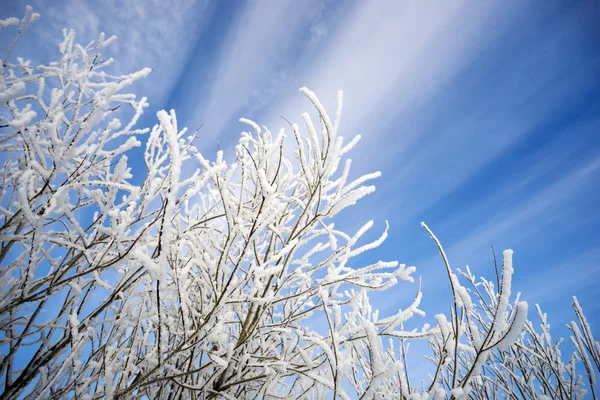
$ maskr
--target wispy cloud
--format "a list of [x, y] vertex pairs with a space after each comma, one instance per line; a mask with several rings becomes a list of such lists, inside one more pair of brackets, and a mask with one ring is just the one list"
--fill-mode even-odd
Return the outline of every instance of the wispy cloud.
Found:
[[[442, 4], [434, 9], [423, 3], [392, 3], [382, 7], [376, 2], [363, 2], [356, 5], [336, 30], [328, 35], [327, 42], [300, 78], [304, 84], [324, 98], [334, 99], [337, 89], [343, 89], [347, 100], [344, 126], [346, 130], [358, 129], [371, 131], [381, 126], [385, 122], [375, 118], [387, 117], [384, 112], [392, 107], [410, 109], [419, 103], [426, 102], [469, 59], [470, 53], [489, 37], [482, 29], [487, 17], [494, 10], [493, 6], [469, 6], [460, 2]], [[288, 102], [277, 106], [279, 113], [297, 113], [300, 97], [293, 92]]]
[[531, 193], [519, 203], [517, 208], [508, 209], [500, 208], [500, 215], [489, 215], [488, 220], [474, 231], [465, 236], [457, 243], [452, 246], [449, 251], [456, 257], [462, 260], [466, 260], [468, 256], [477, 253], [477, 249], [489, 246], [492, 241], [501, 239], [509, 245], [519, 245], [528, 236], [534, 235], [545, 228], [549, 224], [562, 217], [564, 213], [569, 213], [576, 210], [562, 208], [563, 204], [579, 200], [584, 200], [588, 188], [583, 184], [600, 173], [600, 159], [596, 159], [579, 168], [560, 179], [548, 185], [536, 193]]
[[[540, 274], [536, 280], [535, 285], [529, 285], [528, 290], [523, 293], [523, 299], [548, 305], [557, 306], [557, 294], [564, 294], [569, 295], [576, 294], [580, 294], [582, 290], [590, 289], [590, 286], [596, 286], [598, 270], [600, 261], [600, 249], [592, 249], [581, 254], [550, 266], [546, 269], [546, 273]], [[570, 307], [567, 301], [563, 306]], [[598, 295], [598, 288], [592, 288], [597, 293]]]
[[[106, 52], [105, 57], [114, 56], [113, 72], [120, 74], [131, 73], [148, 66], [153, 69], [152, 77], [138, 83], [135, 90], [138, 94], [147, 96], [153, 105], [160, 105], [170, 91], [179, 74], [190, 49], [211, 15], [212, 7], [204, 1], [189, 0], [163, 1], [155, 0], [141, 1], [137, 0], [92, 2], [79, 0], [66, 0], [57, 2], [34, 1], [30, 2], [36, 12], [41, 13], [40, 27], [33, 27], [28, 34], [36, 36], [36, 41], [26, 40], [26, 44], [31, 48], [23, 50], [33, 56], [39, 56], [41, 62], [45, 62], [53, 56], [63, 28], [75, 29], [78, 43], [86, 44], [97, 38], [100, 32], [105, 32], [106, 36], [116, 35], [117, 39]], [[23, 10], [15, 9], [16, 14]]]
[[224, 52], [216, 64], [217, 71], [216, 78], [212, 84], [208, 95], [200, 93], [196, 99], [191, 99], [193, 104], [199, 104], [190, 108], [190, 113], [196, 116], [197, 124], [204, 123], [203, 138], [209, 142], [224, 133], [223, 128], [229, 123], [238, 119], [242, 107], [256, 109], [267, 104], [277, 88], [282, 88], [282, 82], [290, 80], [289, 69], [289, 56], [294, 47], [299, 46], [298, 40], [308, 42], [314, 39], [304, 39], [303, 32], [308, 29], [318, 29], [317, 25], [322, 7], [321, 1], [311, 0], [303, 2], [275, 1], [260, 1], [248, 3], [238, 21], [231, 28], [228, 36], [223, 43]]

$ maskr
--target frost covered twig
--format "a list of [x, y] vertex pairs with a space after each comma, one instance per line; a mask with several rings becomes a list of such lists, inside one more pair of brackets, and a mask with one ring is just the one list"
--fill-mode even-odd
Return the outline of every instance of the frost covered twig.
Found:
[[[333, 122], [313, 92], [302, 90], [319, 114], [322, 130], [318, 131], [308, 114], [303, 115], [306, 133], [293, 124], [297, 160], [285, 158], [286, 137], [242, 118], [252, 131], [243, 133], [231, 160], [220, 150], [212, 163], [196, 150], [185, 129], [179, 129], [175, 113], [158, 112], [159, 124], [150, 131], [134, 128], [147, 103], [121, 91], [151, 71], [116, 77], [107, 74], [100, 52], [112, 39], [101, 38], [85, 47], [76, 44], [73, 31], [65, 31], [58, 62], [32, 67], [29, 62], [6, 63], [2, 84], [3, 129], [0, 149], [4, 155], [0, 224], [2, 269], [0, 319], [3, 332], [0, 370], [6, 378], [1, 386], [4, 397], [31, 396], [128, 398], [149, 395], [184, 397], [317, 396], [330, 388], [341, 398], [349, 398], [346, 374], [353, 369], [354, 390], [362, 397], [386, 387], [393, 390], [398, 363], [388, 355], [380, 339], [418, 336], [397, 328], [418, 310], [418, 300], [407, 310], [380, 320], [369, 304], [367, 292], [389, 288], [401, 280], [411, 281], [414, 268], [383, 260], [364, 267], [355, 263], [357, 256], [382, 244], [386, 233], [372, 243], [357, 245], [374, 223], [369, 222], [353, 235], [336, 229], [331, 218], [375, 189], [366, 183], [380, 174], [370, 174], [349, 182], [350, 164], [345, 155], [358, 141], [345, 144], [338, 132], [343, 97], [340, 92]], [[143, 158], [147, 172], [136, 185], [129, 164], [130, 150], [143, 144], [139, 137], [146, 134]], [[320, 333], [302, 321], [322, 315], [328, 317], [329, 332]], [[120, 121], [128, 115], [118, 106], [125, 103], [134, 111], [127, 122]], [[35, 354], [23, 358], [28, 345], [37, 345]], [[193, 171], [187, 178], [180, 173], [184, 165]], [[15, 369], [16, 359], [26, 366]]]
[[427, 392], [418, 394], [430, 399], [440, 395], [458, 399], [464, 398], [479, 399], [501, 398], [534, 399], [583, 399], [586, 393], [585, 385], [577, 372], [577, 359], [583, 360], [593, 397], [595, 398], [595, 380], [592, 364], [586, 356], [597, 357], [599, 345], [593, 339], [590, 329], [575, 298], [574, 308], [582, 330], [573, 321], [569, 326], [574, 334], [572, 338], [576, 351], [565, 365], [559, 346], [562, 340], [552, 342], [546, 315], [537, 306], [538, 316], [542, 323], [539, 332], [527, 317], [528, 304], [517, 299], [514, 305], [510, 306], [513, 267], [511, 250], [503, 251], [502, 273], [496, 277], [500, 288], [497, 293], [493, 283], [484, 279], [478, 281], [467, 267], [465, 272], [458, 270], [460, 276], [469, 283], [469, 288], [462, 286], [457, 275], [452, 272], [440, 242], [429, 228], [422, 224], [436, 243], [445, 263], [454, 298], [454, 306], [450, 323], [443, 314], [437, 315], [439, 334], [430, 339], [430, 346], [435, 356], [429, 359], [437, 366]]
[[[368, 262], [368, 251], [378, 248], [387, 238], [388, 224], [378, 238], [365, 244], [363, 239], [376, 223], [369, 221], [353, 233], [336, 228], [336, 216], [376, 189], [369, 182], [381, 175], [377, 171], [352, 180], [349, 153], [361, 136], [345, 142], [339, 132], [343, 95], [339, 91], [333, 120], [312, 91], [300, 89], [318, 114], [319, 124], [303, 113], [303, 128], [290, 122], [293, 141], [242, 117], [250, 132], [243, 132], [231, 155], [219, 150], [212, 161], [194, 148], [194, 135], [179, 127], [176, 112], [159, 111], [153, 130], [135, 128], [148, 102], [123, 91], [151, 72], [148, 68], [122, 77], [107, 73], [112, 60], [100, 54], [116, 38], [103, 35], [85, 47], [76, 43], [74, 31], [64, 31], [57, 61], [39, 65], [11, 56], [12, 45], [0, 69], [0, 178], [0, 398], [228, 398], [388, 398], [392, 399], [493, 398], [581, 398], [585, 385], [576, 372], [578, 358], [583, 362], [593, 394], [600, 349], [578, 303], [573, 300], [578, 322], [570, 325], [577, 354], [564, 364], [557, 344], [552, 343], [546, 316], [537, 309], [542, 322], [539, 332], [527, 318], [527, 304], [517, 300], [511, 304], [512, 250], [504, 251], [501, 277], [497, 272], [498, 293], [492, 281], [476, 280], [469, 270], [453, 272], [439, 239], [425, 226], [443, 257], [453, 297], [449, 318], [439, 313], [436, 326], [406, 331], [407, 322], [416, 315], [422, 316], [420, 283], [410, 305], [383, 317], [370, 303], [369, 294], [413, 279], [415, 269], [393, 261]], [[411, 384], [407, 356], [412, 340], [425, 339], [433, 351], [434, 372], [429, 386]], [[0, 28], [20, 25], [17, 40], [37, 16], [29, 7], [24, 18], [0, 20]]]

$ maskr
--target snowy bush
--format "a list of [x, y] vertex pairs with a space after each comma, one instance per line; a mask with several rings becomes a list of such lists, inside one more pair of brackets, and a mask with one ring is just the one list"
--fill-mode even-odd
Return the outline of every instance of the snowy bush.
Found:
[[[357, 245], [373, 224], [371, 220], [354, 233], [337, 230], [332, 218], [376, 189], [368, 183], [380, 174], [375, 172], [350, 181], [351, 161], [345, 156], [361, 137], [345, 142], [338, 132], [343, 102], [340, 91], [332, 119], [311, 90], [301, 89], [320, 117], [317, 124], [305, 113], [302, 127], [291, 123], [289, 139], [243, 118], [250, 131], [242, 133], [233, 155], [218, 151], [212, 162], [195, 149], [194, 136], [178, 126], [175, 111], [157, 113], [158, 123], [152, 130], [135, 128], [148, 102], [124, 91], [133, 83], [151, 73], [148, 68], [126, 76], [113, 76], [106, 70], [113, 60], [100, 53], [114, 39], [103, 36], [86, 46], [76, 45], [74, 32], [65, 30], [57, 61], [37, 66], [11, 55], [22, 34], [39, 16], [28, 7], [24, 18], [0, 20], [0, 28], [18, 27], [18, 34], [0, 66], [0, 152], [2, 161], [0, 204], [0, 398], [311, 398], [393, 398], [397, 399], [456, 398], [581, 398], [589, 385], [594, 398], [594, 374], [600, 364], [600, 346], [593, 338], [578, 301], [573, 300], [578, 322], [570, 325], [576, 353], [564, 364], [558, 345], [552, 341], [544, 313], [540, 331], [527, 319], [528, 304], [511, 300], [512, 251], [506, 249], [497, 283], [476, 280], [470, 272], [452, 272], [440, 242], [424, 224], [442, 254], [454, 299], [450, 316], [436, 315], [437, 326], [407, 331], [404, 323], [420, 311], [421, 292], [406, 308], [382, 318], [369, 302], [369, 292], [388, 289], [402, 281], [412, 282], [415, 269], [390, 260], [357, 266], [356, 256], [382, 245], [388, 228], [372, 243]], [[405, 353], [411, 340], [428, 339], [433, 363], [431, 384], [412, 386]], [[138, 147], [142, 147], [144, 167], [136, 165], [136, 180], [128, 159]], [[588, 377], [587, 382], [577, 375], [576, 364], [581, 361]], [[182, 176], [182, 166], [194, 172]], [[327, 329], [317, 329], [316, 319]]]

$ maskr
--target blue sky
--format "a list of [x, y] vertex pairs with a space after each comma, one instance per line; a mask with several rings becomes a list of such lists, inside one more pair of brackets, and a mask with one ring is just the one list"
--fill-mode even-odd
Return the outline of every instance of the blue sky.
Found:
[[[136, 94], [148, 96], [151, 105], [140, 125], [153, 126], [157, 109], [177, 109], [179, 124], [193, 130], [202, 125], [200, 147], [206, 156], [212, 156], [216, 147], [231, 148], [244, 128], [237, 120], [243, 116], [275, 130], [286, 125], [279, 114], [297, 122], [310, 105], [297, 90], [304, 85], [317, 93], [327, 107], [333, 107], [337, 88], [345, 91], [341, 135], [349, 138], [360, 132], [364, 140], [352, 152], [355, 174], [382, 170], [376, 193], [341, 215], [339, 224], [352, 230], [372, 218], [381, 231], [390, 222], [389, 240], [364, 260], [393, 259], [417, 267], [417, 275], [423, 276], [424, 308], [430, 323], [436, 313], [447, 312], [449, 289], [435, 245], [418, 223], [425, 220], [444, 244], [453, 267], [470, 266], [474, 274], [494, 278], [490, 246], [494, 245], [498, 255], [505, 248], [515, 249], [515, 290], [550, 314], [550, 323], [558, 327], [571, 320], [570, 297], [576, 294], [595, 332], [600, 332], [600, 213], [600, 3], [593, 1], [517, 2], [457, 1], [440, 2], [308, 0], [304, 1], [202, 1], [198, 0], [52, 1], [29, 1], [42, 18], [23, 39], [20, 55], [44, 63], [55, 53], [62, 27], [74, 27], [82, 44], [96, 38], [101, 31], [119, 38], [108, 54], [116, 58], [115, 70], [124, 73], [150, 66], [154, 73], [134, 88]], [[406, 306], [417, 288], [403, 283], [392, 291], [377, 295], [374, 304], [383, 310]], [[2, 1], [0, 17], [21, 16], [25, 2]]]

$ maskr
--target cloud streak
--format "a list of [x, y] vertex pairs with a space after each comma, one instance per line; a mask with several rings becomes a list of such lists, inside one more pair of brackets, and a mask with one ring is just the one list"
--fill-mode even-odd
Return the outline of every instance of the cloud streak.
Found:
[[[21, 49], [32, 58], [45, 62], [57, 55], [57, 43], [60, 39], [63, 28], [76, 30], [76, 41], [84, 45], [97, 38], [100, 32], [105, 32], [106, 36], [116, 35], [117, 39], [103, 55], [115, 57], [111, 72], [118, 74], [128, 74], [146, 67], [154, 69], [151, 78], [137, 82], [134, 91], [139, 94], [147, 96], [153, 106], [160, 106], [172, 89], [191, 47], [203, 32], [202, 28], [211, 15], [212, 7], [204, 1], [188, 0], [180, 0], [165, 2], [157, 0], [140, 1], [136, 0], [91, 2], [79, 0], [68, 0], [57, 2], [36, 1], [30, 2], [35, 11], [41, 14], [40, 26], [32, 28], [28, 35], [34, 35], [35, 41], [23, 39], [29, 48]], [[15, 7], [12, 12], [18, 15], [22, 13], [21, 9]]]
[[[204, 124], [203, 138], [210, 142], [224, 134], [224, 128], [232, 121], [237, 121], [241, 109], [256, 109], [267, 104], [273, 95], [289, 77], [286, 72], [289, 68], [285, 59], [301, 39], [311, 44], [316, 40], [315, 35], [324, 35], [317, 24], [320, 15], [321, 1], [310, 0], [303, 2], [275, 1], [259, 1], [248, 3], [241, 16], [235, 20], [223, 45], [224, 51], [216, 65], [217, 71], [207, 97], [202, 93], [191, 103], [201, 105], [191, 108], [191, 113], [198, 116], [193, 125]], [[314, 30], [312, 37], [304, 40], [302, 34], [305, 30]]]

